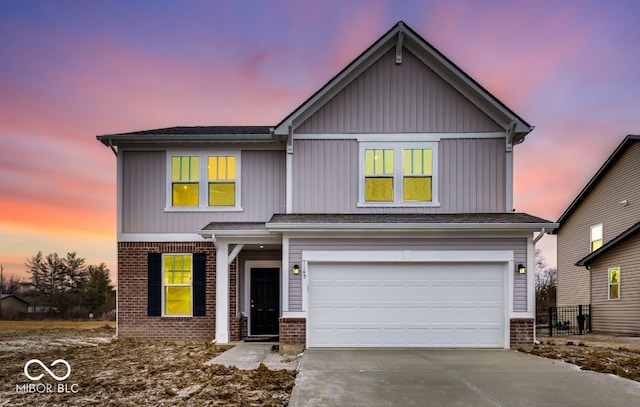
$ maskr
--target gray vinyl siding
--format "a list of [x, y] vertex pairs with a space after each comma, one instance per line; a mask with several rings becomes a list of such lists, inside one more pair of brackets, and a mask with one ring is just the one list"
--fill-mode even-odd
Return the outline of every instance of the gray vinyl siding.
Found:
[[[311, 250], [315, 251], [322, 250], [332, 251], [343, 250], [367, 250], [374, 251], [399, 250], [512, 250], [514, 254], [514, 260], [515, 264], [521, 263], [526, 264], [527, 260], [527, 240], [523, 238], [476, 238], [459, 239], [451, 238], [445, 239], [441, 238], [423, 239], [374, 239], [328, 239], [292, 238], [289, 243], [289, 265], [301, 264], [303, 251]], [[526, 275], [514, 274], [514, 312], [527, 312], [527, 286]], [[302, 276], [289, 275], [289, 311], [302, 311]]]
[[395, 48], [393, 48], [367, 69], [297, 128], [295, 133], [386, 133], [409, 132], [488, 132], [504, 130], [467, 99], [405, 48], [403, 52], [403, 64], [395, 64]]
[[427, 213], [431, 212], [452, 213], [505, 212], [505, 168], [504, 139], [495, 139], [442, 139], [438, 146], [439, 160], [438, 176], [440, 207], [422, 208], [358, 208], [359, 169], [358, 142], [353, 139], [331, 140], [298, 140], [294, 141], [293, 170], [293, 213]]
[[[593, 262], [591, 271], [592, 291], [591, 295], [592, 301], [592, 329], [594, 333], [603, 333], [633, 336], [640, 336], [640, 234], [637, 233], [605, 255]], [[620, 300], [608, 300], [608, 269], [612, 267], [620, 267]]]
[[[584, 267], [575, 266], [576, 262], [590, 253], [590, 227], [599, 224], [603, 224], [603, 243], [605, 244], [640, 220], [640, 160], [640, 142], [636, 142], [628, 148], [575, 209], [571, 215], [561, 224], [558, 234], [558, 271], [557, 306], [585, 304], [590, 303], [590, 275]], [[628, 206], [621, 206], [619, 201], [628, 200]]]
[[274, 213], [285, 213], [285, 151], [268, 151], [252, 150], [241, 152], [241, 198], [242, 212], [165, 212], [167, 187], [166, 170], [166, 153], [162, 151], [121, 151], [123, 176], [122, 195], [122, 233], [195, 233], [209, 223], [214, 221], [267, 222]]

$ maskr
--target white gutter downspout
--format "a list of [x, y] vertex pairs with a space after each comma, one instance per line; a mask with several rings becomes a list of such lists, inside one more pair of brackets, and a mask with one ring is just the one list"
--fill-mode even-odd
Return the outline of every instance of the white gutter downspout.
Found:
[[533, 242], [534, 246], [547, 232], [546, 228], [542, 228], [539, 235], [535, 238], [534, 238]]
[[286, 152], [286, 213], [289, 214], [293, 212], [293, 151], [293, 127], [292, 122], [288, 122], [288, 134]]

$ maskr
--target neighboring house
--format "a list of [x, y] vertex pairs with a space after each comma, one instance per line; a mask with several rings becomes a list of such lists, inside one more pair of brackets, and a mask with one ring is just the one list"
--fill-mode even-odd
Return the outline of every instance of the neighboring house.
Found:
[[11, 319], [21, 314], [26, 314], [28, 310], [29, 303], [13, 294], [0, 294], [0, 319]]
[[118, 182], [118, 333], [125, 337], [202, 338], [224, 343], [249, 337], [279, 336], [281, 350], [294, 351], [305, 347], [484, 347], [509, 348], [512, 344], [533, 343], [534, 306], [534, 234], [558, 225], [531, 215], [513, 212], [513, 148], [534, 128], [498, 100], [401, 21], [277, 125], [238, 127], [181, 127], [99, 136], [99, 140], [117, 154]]
[[561, 216], [558, 221], [560, 227], [554, 230], [557, 235], [558, 252], [557, 305], [562, 306], [592, 304], [591, 328], [593, 332], [633, 335], [640, 335], [640, 135], [628, 135], [619, 145]]

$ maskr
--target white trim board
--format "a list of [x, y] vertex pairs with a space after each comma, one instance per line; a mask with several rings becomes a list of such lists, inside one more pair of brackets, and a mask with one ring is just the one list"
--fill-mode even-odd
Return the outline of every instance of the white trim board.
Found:
[[326, 230], [307, 231], [290, 230], [283, 232], [283, 236], [292, 239], [330, 239], [335, 238], [358, 239], [432, 239], [436, 238], [447, 239], [486, 238], [518, 238], [527, 239], [531, 234], [530, 230], [519, 231], [515, 230], [506, 231], [492, 230], [488, 231], [482, 230], [475, 230], [471, 231], [463, 230], [427, 230], [429, 231], [417, 230], [398, 231], [394, 230], [381, 230], [373, 234], [370, 230], [350, 231], [344, 231], [340, 230], [336, 231]]
[[251, 336], [251, 306], [250, 302], [251, 296], [251, 268], [278, 268], [280, 271], [280, 281], [279, 285], [280, 291], [280, 315], [282, 315], [284, 306], [283, 301], [283, 273], [282, 262], [277, 260], [246, 260], [244, 268], [244, 308], [247, 319], [247, 334]]
[[282, 296], [281, 294], [282, 310], [283, 317], [286, 312], [290, 311], [289, 310], [289, 288], [290, 284], [289, 279], [289, 269], [290, 271], [289, 262], [289, 237], [283, 237], [281, 250], [282, 254], [282, 260], [281, 265], [282, 269], [281, 276], [282, 277], [281, 282]]
[[291, 232], [295, 231], [304, 232], [327, 231], [337, 232], [339, 231], [352, 232], [356, 233], [368, 230], [396, 232], [403, 232], [423, 230], [428, 231], [498, 231], [502, 230], [507, 231], [520, 231], [528, 233], [532, 233], [543, 228], [554, 228], [559, 225], [556, 223], [288, 223], [267, 223], [266, 228], [271, 231], [278, 232]]
[[328, 140], [351, 139], [361, 142], [436, 142], [445, 139], [485, 139], [506, 138], [506, 132], [474, 132], [472, 133], [385, 133], [379, 134], [357, 133], [294, 133], [294, 140]]
[[437, 251], [421, 251], [404, 250], [380, 251], [345, 250], [341, 251], [302, 251], [302, 260], [309, 262], [344, 262], [500, 262], [513, 261], [514, 255], [512, 251], [506, 250], [459, 250]]
[[200, 234], [194, 233], [120, 233], [117, 237], [117, 242], [201, 242], [206, 241]]

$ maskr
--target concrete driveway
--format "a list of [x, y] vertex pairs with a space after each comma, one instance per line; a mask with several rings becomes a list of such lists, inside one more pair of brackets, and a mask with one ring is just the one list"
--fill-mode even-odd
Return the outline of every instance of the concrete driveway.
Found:
[[579, 370], [574, 365], [508, 350], [321, 350], [305, 350], [289, 406], [307, 407], [318, 406], [473, 406], [625, 406], [640, 405], [640, 383], [610, 375]]

